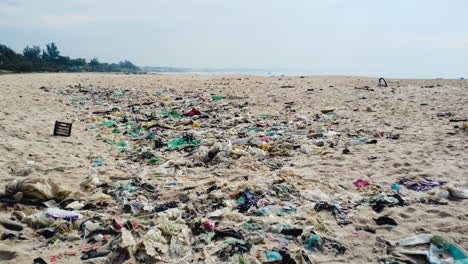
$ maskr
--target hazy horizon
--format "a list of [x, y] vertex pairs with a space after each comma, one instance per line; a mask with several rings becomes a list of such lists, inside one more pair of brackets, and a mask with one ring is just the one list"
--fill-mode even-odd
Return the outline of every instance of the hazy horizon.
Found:
[[64, 56], [89, 58], [96, 57], [105, 62], [115, 62], [127, 59], [140, 66], [155, 66], [197, 68], [245, 68], [309, 73], [316, 75], [350, 75], [413, 78], [460, 78], [468, 75], [468, 17], [465, 13], [468, 9], [468, 2], [461, 0], [372, 1], [368, 0], [347, 1], [341, 0], [318, 1], [308, 0], [279, 1], [275, 0], [239, 1], [232, 2], [216, 0], [182, 1], [142, 0], [137, 3], [120, 0], [109, 1], [85, 0], [60, 1], [56, 0], [35, 1], [17, 0], [1, 0], [0, 5], [0, 43], [7, 45], [19, 53], [27, 45], [39, 45], [43, 49], [46, 43], [55, 42]]

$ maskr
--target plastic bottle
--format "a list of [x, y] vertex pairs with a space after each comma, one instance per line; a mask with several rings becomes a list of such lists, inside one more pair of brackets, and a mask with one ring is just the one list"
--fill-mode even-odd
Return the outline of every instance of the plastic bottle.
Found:
[[467, 264], [468, 262], [468, 252], [464, 249], [456, 244], [449, 241], [440, 236], [436, 235], [435, 235], [431, 238], [430, 242], [436, 245], [437, 247], [442, 248], [450, 252], [450, 253], [453, 257], [455, 260], [455, 264]]
[[321, 240], [319, 236], [313, 235], [308, 241], [308, 249], [311, 251], [318, 251], [321, 245]]
[[265, 253], [268, 260], [282, 260], [282, 257], [280, 253], [273, 251], [267, 251], [266, 249]]

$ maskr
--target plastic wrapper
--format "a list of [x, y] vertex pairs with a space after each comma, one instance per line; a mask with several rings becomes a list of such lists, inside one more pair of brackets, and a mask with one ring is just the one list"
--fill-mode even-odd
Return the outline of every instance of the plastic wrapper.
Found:
[[158, 251], [163, 253], [167, 252], [169, 248], [168, 244], [166, 240], [162, 235], [162, 234], [161, 230], [157, 228], [154, 228], [150, 230], [143, 236], [142, 242], [145, 247], [146, 251], [146, 253], [150, 256], [154, 257], [158, 255]]
[[54, 182], [50, 180], [43, 178], [34, 178], [30, 177], [22, 180], [13, 180], [12, 182], [8, 183], [5, 189], [5, 193], [8, 195], [14, 196], [20, 201], [22, 198], [37, 199], [44, 201], [53, 199], [58, 200], [63, 200], [68, 197], [71, 196], [72, 192], [62, 188]]

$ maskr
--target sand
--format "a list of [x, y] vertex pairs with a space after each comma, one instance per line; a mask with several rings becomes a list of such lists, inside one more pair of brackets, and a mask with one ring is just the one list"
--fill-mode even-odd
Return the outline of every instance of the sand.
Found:
[[[67, 97], [53, 92], [70, 85], [102, 87], [141, 88], [151, 91], [159, 91], [165, 88], [175, 89], [177, 94], [232, 95], [245, 97], [253, 114], [285, 113], [285, 103], [292, 102], [297, 114], [311, 117], [323, 109], [334, 108], [343, 117], [336, 129], [349, 128], [366, 131], [388, 131], [401, 135], [399, 140], [383, 140], [376, 144], [361, 144], [350, 146], [351, 154], [341, 155], [342, 147], [331, 150], [332, 154], [324, 155], [313, 153], [285, 158], [287, 169], [296, 174], [304, 176], [298, 188], [305, 191], [309, 188], [321, 188], [331, 195], [343, 193], [358, 194], [363, 191], [353, 187], [352, 182], [360, 178], [387, 188], [402, 177], [417, 178], [424, 176], [458, 185], [468, 184], [468, 132], [453, 128], [461, 123], [449, 123], [450, 118], [468, 118], [468, 80], [430, 80], [388, 79], [389, 87], [376, 88], [376, 78], [340, 76], [286, 77], [232, 76], [216, 76], [157, 74], [135, 75], [83, 73], [0, 74], [0, 190], [12, 179], [39, 174], [53, 180], [68, 189], [77, 190], [79, 184], [88, 173], [88, 168], [95, 157], [102, 157], [108, 162], [102, 175], [106, 179], [130, 176], [131, 170], [120, 169], [113, 163], [106, 143], [97, 140], [93, 134], [84, 131], [89, 125], [77, 120], [80, 114], [76, 108], [70, 104]], [[355, 225], [373, 224], [373, 218], [379, 215], [368, 207], [360, 206], [354, 210], [354, 224], [342, 227], [333, 225], [333, 236], [348, 245], [350, 249], [343, 257], [321, 256], [315, 259], [320, 263], [375, 263], [379, 253], [375, 246], [377, 237], [394, 240], [421, 233], [431, 233], [443, 235], [468, 249], [468, 200], [457, 201], [449, 201], [447, 205], [436, 205], [416, 203], [408, 206], [385, 209], [385, 214], [395, 219], [400, 224], [392, 230], [378, 230], [377, 234], [360, 231], [355, 235]], [[52, 255], [62, 255], [56, 263], [80, 263], [79, 256], [68, 256], [63, 253], [69, 249], [61, 242], [46, 248], [30, 250], [40, 244], [30, 230], [24, 232], [30, 236], [26, 241], [0, 241], [0, 262], [11, 263], [32, 263], [33, 258], [41, 256], [48, 261]], [[56, 120], [73, 122], [72, 137], [52, 137], [53, 125]], [[0, 204], [0, 212], [3, 217], [9, 217], [9, 209]], [[453, 112], [452, 117], [439, 117], [437, 113]], [[370, 86], [374, 91], [354, 88]], [[269, 173], [261, 171], [251, 171], [250, 174]], [[378, 158], [369, 161], [370, 155]], [[289, 85], [293, 88], [280, 88]], [[14, 252], [9, 254], [1, 251]]]

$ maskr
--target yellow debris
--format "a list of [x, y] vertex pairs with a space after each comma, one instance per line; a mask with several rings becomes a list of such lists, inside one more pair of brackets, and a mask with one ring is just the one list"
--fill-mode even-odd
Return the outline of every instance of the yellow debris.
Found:
[[196, 121], [192, 123], [192, 127], [194, 128], [198, 128], [202, 126], [201, 125], [200, 122]]

